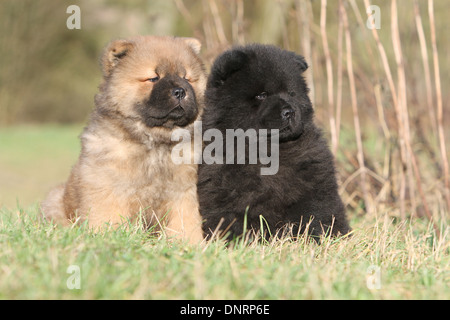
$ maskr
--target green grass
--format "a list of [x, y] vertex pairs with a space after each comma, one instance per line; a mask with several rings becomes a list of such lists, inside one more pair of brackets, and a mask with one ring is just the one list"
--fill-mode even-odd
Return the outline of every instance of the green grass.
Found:
[[[150, 235], [138, 226], [94, 234], [84, 227], [60, 228], [40, 219], [38, 203], [52, 185], [65, 180], [78, 155], [80, 126], [63, 127], [57, 126], [22, 126], [0, 129], [0, 299], [315, 299], [450, 299], [450, 245], [448, 221], [442, 221], [440, 240], [435, 238], [431, 227], [426, 220], [417, 218], [412, 221], [399, 222], [391, 217], [398, 216], [398, 209], [377, 210], [372, 215], [357, 217], [354, 212], [348, 212], [354, 232], [349, 239], [323, 239], [321, 245], [302, 239], [296, 243], [285, 239], [262, 244], [239, 241], [232, 247], [219, 242], [206, 243], [197, 247], [171, 241], [161, 236]], [[80, 269], [80, 289], [68, 289], [67, 282], [74, 274], [66, 272], [71, 265]], [[380, 289], [369, 289], [366, 282], [373, 267], [380, 268]]]
[[78, 137], [82, 130], [82, 125], [72, 125], [68, 126], [56, 125], [37, 126], [33, 125], [22, 125], [11, 127], [0, 127], [0, 206], [13, 207], [18, 201], [22, 207], [26, 207], [33, 204], [37, 201], [43, 200], [47, 192], [54, 186], [66, 180], [72, 167], [75, 163], [79, 153], [80, 145]]
[[[7, 299], [362, 299], [450, 299], [449, 229], [443, 232], [443, 237], [439, 240], [433, 237], [432, 228], [422, 220], [396, 224], [386, 216], [378, 219], [353, 221], [354, 233], [350, 239], [324, 239], [321, 245], [302, 239], [296, 243], [285, 239], [264, 244], [238, 242], [233, 246], [226, 247], [222, 242], [207, 243], [199, 246], [190, 246], [161, 237], [151, 236], [138, 226], [94, 234], [82, 226], [70, 228], [59, 228], [38, 218], [37, 209], [0, 210], [0, 299]], [[68, 289], [67, 282], [72, 275], [66, 271], [72, 264], [80, 269], [80, 289]], [[366, 282], [373, 265], [380, 268], [379, 289], [369, 289]]]

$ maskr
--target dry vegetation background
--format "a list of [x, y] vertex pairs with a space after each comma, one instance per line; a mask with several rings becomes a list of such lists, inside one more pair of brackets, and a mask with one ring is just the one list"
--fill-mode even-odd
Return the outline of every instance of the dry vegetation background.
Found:
[[[331, 148], [337, 157], [342, 196], [352, 214], [359, 215], [383, 212], [397, 218], [422, 217], [434, 222], [437, 233], [442, 221], [448, 221], [450, 206], [448, 157], [450, 136], [449, 85], [449, 62], [448, 19], [450, 4], [447, 0], [394, 0], [390, 1], [348, 0], [331, 1], [321, 0], [185, 0], [91, 1], [7, 0], [0, 3], [0, 127], [26, 123], [75, 123], [84, 122], [93, 106], [93, 98], [100, 80], [98, 61], [102, 48], [112, 39], [138, 34], [194, 36], [203, 42], [203, 52], [208, 68], [216, 55], [232, 45], [258, 42], [275, 44], [304, 55], [311, 67], [306, 74], [318, 120], [329, 138]], [[67, 30], [66, 25], [66, 7], [76, 3], [81, 9], [81, 30]], [[381, 8], [381, 30], [371, 30], [366, 27], [366, 9], [371, 3]]]

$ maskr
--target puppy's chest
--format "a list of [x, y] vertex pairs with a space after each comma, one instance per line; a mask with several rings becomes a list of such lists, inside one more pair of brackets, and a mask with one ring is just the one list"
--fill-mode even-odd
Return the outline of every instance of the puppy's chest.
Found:
[[281, 203], [290, 202], [298, 199], [307, 193], [311, 191], [312, 186], [310, 181], [299, 170], [298, 164], [291, 164], [280, 161], [280, 166], [277, 174], [271, 175], [261, 176], [261, 187], [269, 189], [281, 202]]
[[129, 165], [127, 174], [131, 181], [130, 182], [138, 187], [143, 188], [147, 187], [152, 188], [159, 188], [162, 190], [170, 190], [183, 189], [185, 184], [194, 183], [195, 185], [196, 177], [196, 166], [183, 164], [178, 165], [173, 162], [171, 158], [171, 149], [167, 147], [162, 148], [154, 148], [150, 150], [141, 150], [133, 155], [129, 155], [127, 162]]
[[196, 165], [176, 165], [171, 158], [172, 147], [166, 145], [154, 146], [150, 148], [145, 145], [119, 139], [107, 137], [100, 139], [96, 136], [85, 136], [84, 152], [82, 156], [85, 168], [96, 184], [111, 185], [118, 192], [132, 196], [144, 201], [154, 198], [163, 198], [181, 193], [195, 185], [197, 180], [196, 175], [197, 169]]

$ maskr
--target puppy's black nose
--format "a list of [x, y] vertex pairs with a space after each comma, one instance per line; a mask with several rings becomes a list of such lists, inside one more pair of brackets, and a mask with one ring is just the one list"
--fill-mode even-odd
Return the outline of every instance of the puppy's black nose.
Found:
[[291, 118], [295, 115], [295, 112], [292, 108], [288, 107], [284, 107], [281, 112], [281, 116], [283, 120], [287, 120]]
[[173, 89], [172, 94], [175, 97], [180, 100], [184, 99], [186, 95], [186, 93], [184, 89], [180, 87]]

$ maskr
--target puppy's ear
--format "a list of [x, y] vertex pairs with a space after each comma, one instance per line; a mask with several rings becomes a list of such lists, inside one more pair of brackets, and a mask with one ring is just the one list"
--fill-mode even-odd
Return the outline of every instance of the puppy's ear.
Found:
[[195, 38], [185, 37], [180, 38], [194, 51], [197, 55], [200, 54], [201, 48], [201, 42], [197, 39]]
[[249, 62], [249, 58], [246, 53], [238, 49], [234, 49], [225, 52], [217, 58], [213, 65], [211, 72], [212, 80], [212, 85], [215, 87], [219, 87], [224, 84], [227, 79], [234, 73], [238, 71], [244, 67]]
[[299, 55], [295, 55], [295, 59], [294, 57], [295, 62], [299, 65], [302, 71], [302, 73], [306, 70], [307, 70], [309, 66], [308, 65], [304, 57]]
[[104, 51], [101, 61], [103, 72], [104, 77], [109, 77], [114, 69], [119, 63], [129, 52], [133, 45], [132, 41], [124, 40], [115, 40], [108, 45]]

